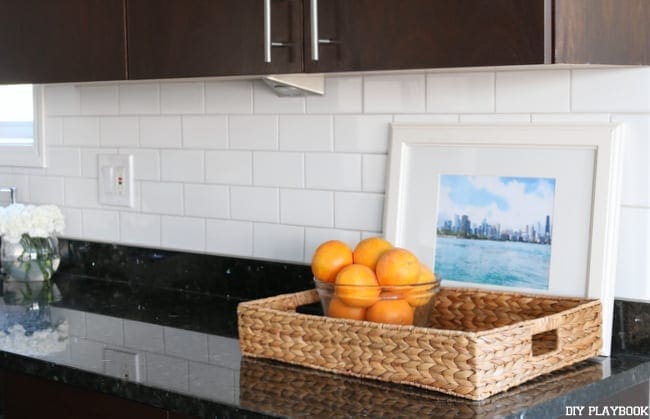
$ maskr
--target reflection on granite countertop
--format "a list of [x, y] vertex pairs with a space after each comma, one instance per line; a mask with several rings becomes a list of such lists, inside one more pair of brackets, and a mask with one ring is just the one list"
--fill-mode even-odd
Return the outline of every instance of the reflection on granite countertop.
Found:
[[[71, 264], [55, 277], [63, 299], [50, 307], [37, 307], [44, 319], [57, 326], [56, 333], [41, 335], [27, 333], [22, 335], [23, 347], [0, 340], [0, 369], [28, 374], [194, 416], [211, 417], [382, 416], [387, 417], [553, 417], [563, 414], [566, 404], [585, 404], [650, 379], [650, 358], [618, 353], [607, 359], [596, 358], [536, 379], [480, 402], [471, 401], [402, 385], [394, 385], [332, 374], [265, 360], [242, 358], [236, 336], [236, 303], [243, 300], [262, 296], [270, 291], [260, 286], [251, 294], [235, 293], [236, 286], [211, 286], [207, 280], [184, 288], [179, 281], [170, 287], [174, 274], [150, 287], [145, 280], [129, 280], [117, 271], [115, 280], [108, 275], [92, 276], [78, 270], [79, 265]], [[23, 307], [5, 304], [0, 309], [0, 317], [5, 335], [13, 324], [24, 324], [34, 316]], [[303, 283], [304, 265], [275, 264], [270, 268], [260, 261], [255, 261], [257, 272], [296, 271], [295, 281], [283, 285], [283, 292], [290, 292]], [[125, 377], [125, 371], [118, 367], [114, 357], [125, 353], [135, 357], [137, 367]], [[38, 339], [56, 339], [56, 345], [40, 345], [52, 352], [30, 350], [30, 342]], [[233, 265], [244, 266], [246, 261], [234, 259], [220, 266]], [[111, 248], [102, 248], [109, 253], [101, 256], [112, 261]], [[77, 249], [87, 245], [73, 242], [71, 247]], [[118, 246], [116, 251], [127, 252]]]

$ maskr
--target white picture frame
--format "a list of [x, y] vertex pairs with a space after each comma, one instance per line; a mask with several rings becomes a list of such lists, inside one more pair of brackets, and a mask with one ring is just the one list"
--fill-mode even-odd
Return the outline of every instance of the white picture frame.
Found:
[[432, 267], [435, 255], [439, 178], [443, 175], [539, 177], [556, 179], [553, 233], [551, 249], [548, 290], [527, 289], [442, 280], [443, 285], [497, 289], [532, 293], [597, 298], [601, 300], [603, 311], [603, 342], [602, 355], [608, 356], [610, 351], [620, 203], [622, 127], [614, 124], [548, 125], [533, 124], [493, 125], [435, 125], [393, 124], [389, 156], [384, 215], [384, 236], [397, 246], [407, 248]]

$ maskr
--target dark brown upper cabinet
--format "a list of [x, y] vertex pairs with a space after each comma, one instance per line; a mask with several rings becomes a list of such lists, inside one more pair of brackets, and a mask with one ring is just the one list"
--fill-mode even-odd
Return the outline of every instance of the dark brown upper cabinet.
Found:
[[[134, 79], [235, 75], [248, 74], [288, 73], [303, 71], [302, 0], [127, 0], [129, 68], [129, 77]], [[265, 48], [270, 49], [270, 58], [265, 55]], [[265, 37], [267, 24], [271, 35]]]
[[[545, 33], [548, 19], [545, 0], [351, 0], [306, 0], [305, 32], [310, 38], [305, 44], [306, 70], [312, 72], [452, 67], [532, 64], [545, 63]], [[318, 60], [313, 56], [314, 46], [311, 41], [317, 36], [313, 26], [316, 20], [318, 31]], [[317, 3], [317, 14], [312, 11], [313, 3]]]
[[123, 0], [0, 0], [0, 83], [44, 83], [74, 81], [117, 80], [126, 78], [125, 13]]
[[[483, 66], [520, 65], [565, 63], [572, 64], [650, 64], [650, 0], [351, 0], [305, 0], [305, 72], [354, 71]], [[313, 55], [317, 47], [318, 57]]]
[[554, 63], [605, 64], [650, 65], [650, 0], [554, 0], [555, 30]]

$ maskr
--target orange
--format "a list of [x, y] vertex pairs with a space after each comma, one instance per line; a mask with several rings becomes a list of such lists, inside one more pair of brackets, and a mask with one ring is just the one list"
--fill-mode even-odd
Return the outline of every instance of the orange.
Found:
[[402, 325], [412, 325], [414, 318], [414, 310], [405, 299], [394, 299], [390, 300], [382, 300], [378, 301], [366, 310], [366, 320], [374, 322], [383, 323]]
[[[431, 298], [434, 286], [433, 282], [437, 279], [435, 275], [426, 265], [421, 264], [418, 279], [414, 287], [409, 287], [404, 296], [406, 300], [411, 306], [416, 307], [422, 306], [427, 304]], [[431, 285], [423, 286], [420, 284], [427, 284], [431, 282]]]
[[379, 257], [387, 250], [391, 249], [393, 246], [391, 243], [380, 237], [371, 237], [363, 240], [358, 243], [353, 252], [353, 257], [354, 263], [365, 265], [374, 270]]
[[334, 282], [341, 269], [353, 263], [352, 250], [343, 242], [335, 240], [331, 240], [323, 243], [316, 249], [312, 258], [311, 267], [313, 275], [320, 280], [327, 282]]
[[352, 264], [342, 269], [337, 276], [335, 283], [335, 294], [341, 301], [347, 305], [355, 307], [368, 307], [374, 304], [377, 300], [381, 291], [374, 272], [366, 266], [357, 264]]
[[409, 251], [401, 248], [393, 248], [383, 253], [377, 262], [375, 270], [380, 285], [410, 285], [417, 282], [420, 271], [420, 264], [416, 256]]
[[364, 320], [366, 313], [366, 309], [362, 307], [352, 307], [345, 304], [338, 298], [333, 298], [330, 303], [328, 310], [328, 317], [341, 318], [360, 320]]

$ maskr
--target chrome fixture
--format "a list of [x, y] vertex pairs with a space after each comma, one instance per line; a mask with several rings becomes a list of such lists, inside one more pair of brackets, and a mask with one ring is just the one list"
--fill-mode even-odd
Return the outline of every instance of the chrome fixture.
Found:
[[272, 23], [271, 12], [271, 0], [264, 0], [264, 62], [269, 63], [272, 61], [271, 50], [272, 47], [288, 47], [292, 45], [291, 43], [273, 42], [271, 38], [271, 27]]
[[8, 192], [10, 195], [10, 202], [11, 204], [15, 204], [16, 202], [16, 192], [17, 188], [15, 187], [0, 187], [0, 193], [4, 192]]
[[319, 44], [332, 44], [336, 41], [329, 39], [319, 39], [318, 16], [318, 0], [311, 0], [310, 4], [311, 30], [311, 58], [314, 62], [319, 60]]

